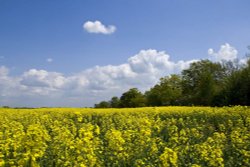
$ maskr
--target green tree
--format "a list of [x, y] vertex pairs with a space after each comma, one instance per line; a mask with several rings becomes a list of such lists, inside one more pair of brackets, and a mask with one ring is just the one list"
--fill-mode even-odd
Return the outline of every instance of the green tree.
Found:
[[145, 99], [143, 94], [136, 88], [132, 88], [127, 91], [128, 92], [123, 93], [121, 97], [120, 98], [120, 107], [126, 108], [125, 107], [131, 108], [136, 107], [144, 107], [145, 105]]
[[226, 71], [224, 67], [219, 63], [214, 63], [208, 60], [203, 60], [196, 62], [192, 63], [188, 69], [182, 71], [182, 78], [183, 98], [184, 104], [189, 105], [203, 105], [207, 106], [209, 105], [213, 105], [213, 98], [219, 94], [223, 88]]
[[106, 101], [102, 101], [99, 103], [94, 105], [95, 108], [110, 108], [110, 103]]
[[118, 108], [120, 104], [120, 102], [119, 98], [115, 96], [116, 97], [112, 97], [110, 101], [110, 104], [111, 108]]
[[[246, 64], [244, 65], [240, 63], [239, 64], [239, 60], [235, 62], [230, 62], [226, 64], [226, 68], [228, 72], [227, 74], [228, 74], [224, 81], [226, 81], [223, 90], [218, 98], [219, 99], [223, 99], [223, 103], [222, 101], [221, 104], [226, 105], [250, 105], [250, 56], [250, 52], [246, 53], [246, 57], [248, 60]], [[248, 47], [249, 52], [250, 51], [250, 47]], [[230, 64], [229, 66], [227, 65]]]
[[181, 80], [180, 76], [176, 75], [172, 75], [160, 79], [160, 82], [148, 91], [145, 94], [147, 101], [147, 105], [152, 106], [156, 106], [175, 105], [179, 105], [180, 103], [180, 101], [179, 100], [182, 94]]
[[224, 93], [226, 97], [227, 105], [250, 105], [250, 60], [248, 60], [248, 62], [246, 66], [239, 70], [232, 73], [232, 75], [227, 79], [227, 83], [225, 89], [224, 88]]

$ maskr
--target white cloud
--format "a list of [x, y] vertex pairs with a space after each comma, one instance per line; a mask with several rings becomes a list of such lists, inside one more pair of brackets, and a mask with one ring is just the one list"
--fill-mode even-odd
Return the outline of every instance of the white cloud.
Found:
[[138, 73], [156, 73], [162, 71], [162, 69], [167, 68], [168, 71], [173, 69], [174, 67], [174, 63], [169, 61], [169, 55], [168, 55], [164, 52], [158, 52], [155, 50], [150, 49], [148, 50], [142, 50], [136, 55], [128, 59], [129, 64], [133, 70], [137, 72]]
[[[9, 98], [14, 96], [18, 96], [20, 95], [20, 91], [24, 88], [23, 86], [19, 84], [19, 77], [13, 77], [9, 76], [9, 70], [8, 68], [4, 66], [0, 66], [0, 96]], [[3, 100], [4, 102], [4, 99], [1, 99], [0, 97], [0, 106], [2, 101]]]
[[22, 75], [20, 83], [23, 85], [31, 87], [47, 87], [55, 89], [62, 87], [65, 83], [65, 78], [63, 75], [63, 74], [55, 72], [48, 72], [44, 70], [40, 70], [32, 69], [26, 72]]
[[98, 21], [88, 21], [83, 24], [83, 27], [87, 32], [92, 33], [110, 34], [114, 33], [116, 31], [116, 27], [113, 25], [106, 26], [101, 23], [101, 22], [97, 20]]
[[[58, 72], [52, 72], [44, 70], [32, 69], [26, 71], [21, 75], [14, 77], [10, 75], [10, 70], [4, 66], [0, 66], [0, 105], [25, 106], [39, 107], [40, 106], [72, 106], [76, 107], [87, 106], [93, 106], [93, 103], [96, 103], [102, 100], [108, 100], [113, 96], [120, 96], [125, 91], [132, 87], [136, 87], [143, 91], [148, 89], [154, 85], [159, 81], [159, 78], [175, 73], [179, 73], [184, 69], [189, 67], [190, 63], [198, 60], [183, 61], [183, 60], [177, 62], [171, 61], [170, 56], [165, 52], [152, 49], [142, 50], [133, 56], [130, 57], [125, 63], [118, 65], [96, 66], [68, 76]], [[237, 57], [237, 50], [228, 44], [221, 45], [221, 49], [216, 53], [213, 49], [208, 49], [209, 55], [215, 56], [220, 61], [224, 59], [228, 60]]]
[[190, 63], [194, 61], [182, 61], [174, 62], [170, 60], [170, 56], [164, 52], [151, 49], [143, 50], [128, 59], [126, 63], [119, 65], [96, 66], [82, 71], [82, 72], [68, 76], [57, 72], [51, 72], [44, 70], [31, 69], [25, 72], [21, 75], [17, 77], [11, 77], [9, 73], [9, 69], [4, 66], [0, 67], [0, 84], [1, 88], [0, 91], [2, 98], [0, 100], [0, 105], [31, 106], [91, 106], [98, 101], [111, 98], [113, 96], [120, 96], [125, 91], [132, 87], [136, 87], [143, 91], [146, 90], [158, 82], [159, 78], [171, 74], [180, 72], [182, 69], [187, 68]]
[[128, 58], [128, 62], [133, 71], [134, 71], [139, 74], [152, 74], [157, 77], [161, 76], [160, 77], [174, 73], [178, 73], [182, 70], [186, 68], [188, 68], [189, 64], [193, 62], [199, 60], [183, 61], [174, 62], [170, 60], [170, 56], [163, 51], [159, 51], [151, 49], [148, 50], [142, 50], [137, 54], [135, 56]]
[[0, 66], [0, 79], [2, 77], [6, 77], [8, 75], [9, 71], [9, 69], [8, 68], [4, 66]]
[[248, 63], [249, 58], [244, 58], [240, 59], [238, 63], [239, 63], [239, 64], [244, 66], [248, 64], [247, 61]]
[[208, 49], [208, 54], [211, 55], [215, 54], [214, 53], [214, 50], [211, 48]]
[[234, 47], [227, 43], [224, 43], [226, 44], [220, 46], [220, 48], [218, 52], [215, 52], [212, 48], [208, 49], [208, 55], [212, 56], [215, 60], [216, 61], [224, 61], [222, 60], [228, 61], [232, 61], [236, 59], [238, 54], [238, 52]]
[[48, 58], [45, 60], [49, 63], [53, 62], [53, 59], [52, 58]]

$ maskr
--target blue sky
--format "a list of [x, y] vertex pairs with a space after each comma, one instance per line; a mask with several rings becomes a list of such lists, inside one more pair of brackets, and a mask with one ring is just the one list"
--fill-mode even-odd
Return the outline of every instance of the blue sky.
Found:
[[[208, 1], [192, 0], [154, 0], [108, 0], [104, 1], [90, 0], [76, 0], [72, 1], [66, 0], [0, 0], [0, 94], [0, 105], [23, 106], [91, 106], [99, 100], [105, 100], [115, 95], [119, 96], [124, 91], [130, 87], [137, 87], [143, 91], [156, 83], [159, 77], [178, 72], [187, 66], [192, 61], [206, 58], [219, 60], [239, 57], [242, 58], [247, 51], [246, 47], [250, 44], [250, 16], [249, 12], [250, 0], [237, 1], [233, 0], [212, 0]], [[83, 25], [88, 21], [94, 24], [97, 20], [107, 29], [111, 26], [116, 27], [112, 33], [90, 33]], [[150, 79], [143, 77], [153, 75]], [[166, 61], [160, 65], [159, 61]], [[147, 71], [144, 69], [152, 69]]]

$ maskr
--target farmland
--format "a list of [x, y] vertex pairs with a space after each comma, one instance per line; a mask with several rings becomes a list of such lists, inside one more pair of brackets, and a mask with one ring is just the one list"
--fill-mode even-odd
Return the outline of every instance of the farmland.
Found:
[[0, 108], [0, 166], [82, 166], [161, 166], [209, 166], [213, 167], [224, 166], [250, 166], [250, 108], [246, 107], [237, 106], [235, 107], [220, 107], [215, 108], [209, 107], [159, 107], [112, 109], [49, 108], [31, 109], [10, 109]]

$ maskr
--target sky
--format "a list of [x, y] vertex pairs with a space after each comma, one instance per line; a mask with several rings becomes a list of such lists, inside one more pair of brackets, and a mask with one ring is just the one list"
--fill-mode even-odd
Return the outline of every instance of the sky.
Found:
[[192, 0], [107, 0], [76, 0], [72, 1], [66, 0], [0, 0], [0, 106], [23, 107], [90, 107], [102, 100], [108, 100], [114, 96], [119, 96], [130, 88], [136, 87], [143, 92], [157, 83], [160, 78], [175, 73], [179, 73], [184, 69], [188, 68], [190, 63], [203, 59], [214, 61], [233, 60], [238, 58], [244, 64], [247, 48], [250, 44], [250, 16], [249, 12], [250, 0], [237, 1], [233, 0], [212, 0], [208, 1]]

